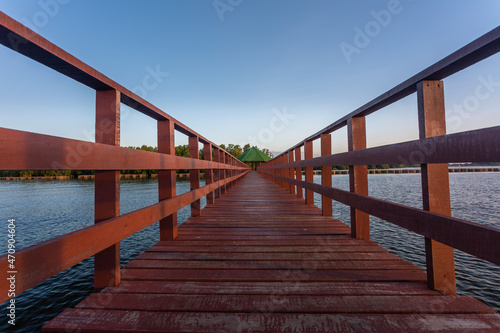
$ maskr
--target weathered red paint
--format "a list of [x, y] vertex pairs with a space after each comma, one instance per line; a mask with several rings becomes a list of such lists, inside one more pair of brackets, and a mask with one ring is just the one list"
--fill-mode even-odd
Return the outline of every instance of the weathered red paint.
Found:
[[[220, 168], [220, 158], [221, 152], [219, 149], [215, 148], [214, 151], [214, 161], [217, 162], [217, 166], [214, 170], [214, 182], [216, 182], [218, 183], [221, 179], [222, 174]], [[220, 198], [221, 194], [221, 188], [219, 187], [214, 191], [215, 199], [216, 199]]]
[[[304, 159], [309, 159], [313, 158], [313, 142], [311, 141], [306, 141], [304, 145]], [[313, 182], [313, 167], [306, 167], [305, 170], [305, 181], [308, 182]], [[306, 189], [305, 194], [306, 204], [310, 204], [313, 205], [314, 203], [314, 193], [310, 190]]]
[[[169, 120], [165, 120], [161, 121], [158, 121], [157, 125], [158, 145], [158, 153], [171, 155], [175, 155], [175, 135], [174, 122]], [[175, 197], [176, 195], [176, 170], [164, 170], [158, 169], [158, 185], [159, 201]], [[178, 234], [177, 217], [177, 212], [176, 212], [160, 220], [160, 241], [172, 240], [176, 238]]]
[[[366, 149], [366, 136], [365, 117], [356, 117], [350, 119], [348, 122], [348, 149], [351, 151]], [[367, 165], [357, 165], [355, 166], [349, 166], [349, 174], [350, 190], [351, 192], [367, 196], [368, 194], [368, 190]], [[370, 238], [369, 215], [364, 212], [351, 207], [351, 224], [352, 236], [357, 239], [369, 240]]]
[[[289, 163], [295, 162], [294, 161], [294, 151], [292, 150], [288, 152]], [[295, 179], [295, 170], [294, 168], [290, 168], [289, 171], [289, 178], [294, 179]], [[296, 192], [296, 190], [294, 185], [291, 185], [290, 188], [290, 192], [293, 196]]]
[[[419, 83], [417, 88], [419, 127], [420, 138], [422, 139], [446, 134], [446, 124], [444, 98], [444, 89], [442, 81], [424, 81]], [[426, 259], [426, 263], [429, 287], [433, 289], [438, 290], [448, 295], [456, 295], [455, 270], [453, 248], [429, 238], [425, 238]], [[422, 185], [423, 209], [451, 217], [451, 209], [448, 168], [448, 164], [422, 164]]]
[[[204, 159], [208, 161], [212, 161], [212, 145], [209, 143], [205, 143], [204, 146]], [[206, 185], [211, 184], [214, 180], [213, 169], [205, 169], [205, 183]], [[211, 192], [206, 195], [207, 204], [212, 204], [215, 202], [214, 199], [214, 192]]]
[[[96, 128], [95, 141], [99, 143], [116, 146], [120, 146], [120, 93], [115, 90], [96, 91]], [[120, 215], [120, 171], [95, 171], [95, 223], [100, 223], [106, 220]], [[118, 242], [100, 252], [95, 254], [94, 261], [94, 288], [97, 290], [107, 287], [117, 286], [120, 282], [120, 243]]]
[[[321, 134], [321, 156], [327, 156], [331, 155], [332, 151], [331, 136], [330, 134]], [[322, 185], [330, 187], [332, 186], [332, 168], [327, 166], [322, 167], [321, 175]], [[323, 216], [332, 216], [332, 199], [324, 196], [322, 196], [322, 212]]]
[[[189, 139], [189, 157], [192, 159], [199, 159], [199, 139], [195, 136], [191, 136]], [[190, 189], [193, 190], [200, 188], [200, 174], [199, 170], [192, 169], [189, 173], [190, 173]], [[191, 203], [191, 216], [199, 216], [201, 213], [201, 203], [199, 199]]]
[[[295, 179], [299, 181], [302, 181], [302, 167], [296, 167], [295, 174]], [[301, 149], [300, 147], [296, 147], [294, 151], [295, 157], [295, 161], [300, 162], [301, 160]], [[303, 197], [303, 189], [298, 186], [297, 187], [297, 197], [300, 199], [304, 198]]]

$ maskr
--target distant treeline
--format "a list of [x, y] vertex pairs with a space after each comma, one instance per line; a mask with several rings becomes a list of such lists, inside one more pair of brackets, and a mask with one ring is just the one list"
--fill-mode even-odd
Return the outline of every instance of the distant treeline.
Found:
[[[71, 176], [76, 178], [80, 175], [94, 175], [96, 171], [92, 170], [75, 170], [71, 171], [63, 170], [47, 170], [25, 171], [0, 171], [0, 177], [40, 177], [63, 176]], [[180, 145], [175, 147], [175, 155], [185, 157], [189, 157], [189, 149], [188, 145]], [[124, 174], [145, 174], [149, 176], [153, 174], [157, 174], [157, 170], [122, 170], [121, 173]], [[136, 147], [130, 146], [126, 148], [155, 152], [158, 151], [157, 147], [143, 145], [140, 147]], [[190, 170], [176, 170], [180, 173], [185, 173]], [[203, 158], [203, 153], [204, 152], [200, 151], [200, 158]]]
[[[76, 170], [72, 171], [60, 170], [48, 170], [26, 171], [19, 170], [15, 171], [0, 171], [0, 177], [42, 177], [65, 176], [71, 176], [76, 179], [80, 175], [94, 175], [96, 171], [90, 170]], [[245, 151], [251, 148], [249, 144], [245, 145], [242, 149], [239, 145], [229, 144], [227, 146], [221, 143], [220, 147], [224, 149], [236, 157], [238, 157]], [[189, 145], [180, 145], [175, 147], [175, 156], [189, 157]], [[122, 170], [121, 174], [145, 174], [149, 177], [153, 174], [157, 174], [157, 170]], [[143, 145], [139, 147], [130, 146], [126, 148], [148, 151], [158, 152], [157, 147]], [[272, 158], [272, 155], [268, 149], [262, 149], [263, 152]], [[203, 150], [199, 150], [199, 158], [204, 160], [204, 155]], [[186, 173], [190, 170], [177, 170], [178, 173]]]

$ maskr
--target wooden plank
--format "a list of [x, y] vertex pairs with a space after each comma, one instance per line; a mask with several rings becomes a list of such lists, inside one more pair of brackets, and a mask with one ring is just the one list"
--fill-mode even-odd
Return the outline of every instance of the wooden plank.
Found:
[[210, 295], [214, 294], [253, 295], [269, 295], [271, 290], [273, 295], [356, 295], [361, 296], [384, 295], [443, 295], [436, 291], [428, 289], [425, 283], [417, 282], [320, 282], [301, 281], [289, 282], [282, 281], [274, 282], [229, 282], [179, 281], [123, 281], [119, 286], [105, 289], [104, 292], [111, 293], [143, 293], [174, 294], [199, 294]]
[[342, 253], [274, 253], [270, 252], [258, 253], [203, 253], [175, 252], [145, 252], [137, 257], [137, 259], [144, 260], [241, 260], [247, 260], [251, 261], [256, 260], [271, 260], [275, 261], [294, 260], [304, 261], [308, 260], [341, 261], [370, 260], [401, 260], [400, 258], [391, 253], [382, 252], [360, 253], [352, 252]]
[[292, 296], [260, 295], [212, 295], [208, 297], [204, 295], [183, 295], [147, 294], [103, 294], [93, 294], [80, 303], [75, 307], [82, 309], [95, 309], [151, 311], [210, 312], [258, 312], [291, 313], [367, 313], [375, 314], [386, 313], [459, 313], [496, 314], [495, 310], [469, 296], [454, 296], [450, 297], [430, 296], [372, 296], [368, 298], [364, 296], [328, 296], [296, 295]]
[[291, 270], [287, 269], [279, 270], [267, 270], [257, 269], [249, 270], [245, 269], [235, 270], [220, 270], [198, 269], [183, 270], [169, 269], [122, 269], [122, 280], [146, 280], [169, 281], [266, 281], [270, 282], [277, 281], [307, 281], [324, 282], [328, 281], [332, 282], [341, 281], [410, 281], [421, 282], [426, 281], [426, 274], [420, 270], [322, 270]]
[[341, 261], [289, 260], [247, 260], [243, 261], [235, 260], [211, 260], [211, 255], [206, 255], [203, 260], [134, 260], [125, 266], [125, 269], [207, 269], [251, 269], [274, 270], [280, 269], [301, 270], [313, 270], [317, 269], [324, 270], [382, 270], [386, 269], [391, 270], [418, 270], [419, 268], [413, 264], [408, 262], [388, 260], [384, 261], [381, 260], [377, 261], [366, 260], [360, 261]]
[[211, 246], [201, 246], [197, 245], [181, 246], [178, 245], [164, 246], [157, 245], [148, 249], [146, 252], [189, 252], [193, 253], [197, 252], [206, 253], [211, 253], [215, 252], [222, 253], [237, 253], [241, 252], [252, 253], [326, 253], [353, 252], [359, 253], [374, 252], [386, 252], [388, 251], [379, 246], [359, 246], [351, 243], [351, 245], [339, 246], [259, 246], [219, 246], [215, 245]]
[[[283, 239], [274, 241], [268, 240], [263, 240], [259, 238], [254, 240], [208, 240], [199, 238], [201, 239], [191, 239], [189, 240], [177, 239], [175, 243], [165, 242], [160, 242], [156, 244], [159, 246], [170, 246], [168, 245], [177, 246], [201, 246], [209, 248], [215, 246], [238, 246], [239, 248], [246, 247], [266, 246], [271, 252], [273, 247], [278, 247], [287, 246], [291, 244], [289, 239]], [[328, 237], [330, 238], [322, 237], [318, 237], [318, 242], [314, 243], [307, 239], [303, 240], [299, 239], [293, 239], [294, 245], [302, 247], [317, 247], [318, 245], [325, 246], [329, 246], [342, 245], [342, 244], [355, 246], [356, 245], [352, 239], [353, 238], [342, 236]], [[367, 245], [366, 243], [362, 243], [359, 245]]]
[[302, 240], [303, 242], [308, 240], [313, 241], [318, 238], [328, 239], [329, 238], [338, 238], [342, 237], [346, 239], [350, 239], [350, 235], [344, 231], [337, 233], [333, 233], [318, 235], [301, 235], [299, 234], [295, 235], [291, 234], [287, 235], [240, 235], [242, 236], [234, 235], [191, 235], [193, 236], [185, 235], [181, 235], [177, 238], [180, 240], [195, 240], [197, 239], [202, 241], [213, 240], [218, 240], [218, 239], [222, 241], [226, 240], [241, 241], [253, 240], [272, 241], [274, 238], [278, 241], [288, 241], [288, 243]]
[[269, 313], [225, 313], [183, 312], [160, 312], [76, 309], [65, 311], [54, 320], [45, 325], [44, 332], [68, 332], [64, 327], [70, 327], [81, 332], [101, 332], [109, 330], [124, 332], [237, 332], [245, 331], [272, 332], [353, 332], [367, 331], [384, 333], [409, 332], [436, 332], [440, 331], [459, 332], [498, 332], [500, 328], [500, 317], [489, 314], [382, 314], [377, 315], [369, 314], [291, 314]]

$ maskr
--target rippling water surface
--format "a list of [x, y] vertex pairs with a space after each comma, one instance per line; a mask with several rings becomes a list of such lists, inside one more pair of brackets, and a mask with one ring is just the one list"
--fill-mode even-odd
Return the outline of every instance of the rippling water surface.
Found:
[[[18, 248], [23, 248], [93, 224], [94, 181], [69, 180], [65, 181], [0, 181], [0, 219], [4, 221], [4, 242], [0, 241], [0, 254], [7, 251], [7, 220], [14, 218], [16, 222], [16, 239]], [[67, 270], [16, 297], [16, 332], [36, 332], [44, 324], [66, 308], [74, 306], [93, 291], [93, 259], [89, 258]], [[499, 227], [500, 205], [500, 173], [451, 173], [450, 178], [453, 216], [488, 225]], [[500, 310], [500, 268], [456, 250], [457, 284], [460, 294], [471, 295]], [[371, 227], [372, 239], [399, 256], [425, 269], [424, 238], [377, 218], [371, 217]], [[384, 174], [380, 175], [369, 175], [369, 191], [371, 196], [419, 208], [422, 206], [419, 174]], [[126, 213], [157, 202], [157, 180], [121, 180], [121, 212]], [[157, 223], [120, 242], [122, 266], [159, 240]], [[349, 207], [333, 202], [334, 216], [349, 225]], [[334, 175], [332, 186], [348, 190], [348, 175]], [[0, 308], [0, 332], [12, 330], [6, 319], [6, 302]], [[189, 182], [177, 181], [177, 194], [189, 192]], [[190, 215], [189, 206], [178, 212], [179, 223], [184, 222]], [[320, 207], [321, 197], [316, 195], [316, 204]], [[320, 177], [315, 175], [315, 182], [320, 182]], [[202, 198], [202, 207], [205, 202]]]

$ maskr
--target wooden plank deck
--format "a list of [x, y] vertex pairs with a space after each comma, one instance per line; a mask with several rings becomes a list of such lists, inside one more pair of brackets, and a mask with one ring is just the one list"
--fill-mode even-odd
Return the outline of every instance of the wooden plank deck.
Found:
[[224, 196], [202, 211], [203, 216], [191, 218], [179, 228], [179, 236], [175, 241], [158, 243], [129, 263], [122, 272], [122, 284], [91, 295], [74, 308], [66, 310], [43, 327], [45, 332], [111, 332], [357, 332], [361, 331], [380, 332], [464, 331], [500, 332], [500, 318], [494, 310], [473, 298], [464, 296], [445, 296], [426, 288], [426, 274], [416, 266], [397, 257], [371, 241], [358, 241], [349, 237], [350, 229], [339, 221], [323, 216], [318, 208], [308, 205], [257, 173], [249, 174]]

